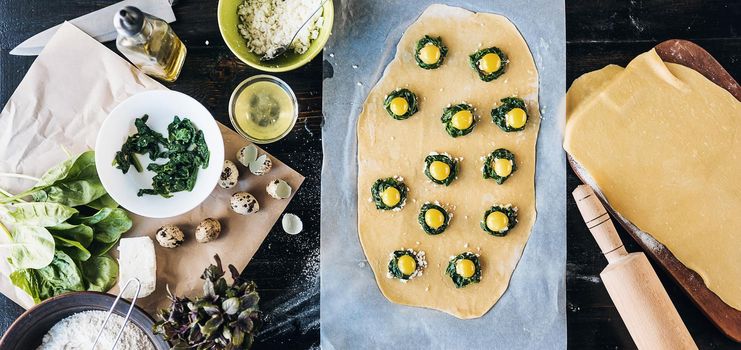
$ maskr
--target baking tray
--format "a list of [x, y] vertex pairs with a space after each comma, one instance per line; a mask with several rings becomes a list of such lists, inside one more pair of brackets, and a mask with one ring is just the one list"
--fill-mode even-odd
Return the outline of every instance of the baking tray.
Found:
[[[656, 240], [649, 234], [642, 231], [617, 213], [610, 205], [599, 191], [595, 191], [612, 216], [634, 239], [642, 248], [650, 256], [673, 278], [696, 305], [722, 333], [737, 342], [741, 342], [741, 311], [735, 309], [726, 304], [714, 293], [708, 289], [699, 275], [685, 266], [663, 245]], [[699, 46], [689, 41], [673, 39], [662, 42], [655, 47], [657, 54], [666, 62], [680, 64], [693, 69], [705, 76], [719, 86], [727, 90], [737, 99], [741, 101], [741, 87], [733, 78], [709, 53]], [[575, 173], [584, 183], [588, 183], [589, 173], [569, 155], [567, 155], [568, 162]]]

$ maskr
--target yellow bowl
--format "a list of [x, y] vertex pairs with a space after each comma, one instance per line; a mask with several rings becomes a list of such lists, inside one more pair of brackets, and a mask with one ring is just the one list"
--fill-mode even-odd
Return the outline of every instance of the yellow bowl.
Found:
[[331, 33], [333, 23], [334, 9], [332, 0], [327, 1], [323, 6], [323, 13], [324, 21], [318, 37], [311, 44], [308, 50], [302, 54], [297, 54], [291, 50], [288, 51], [279, 57], [269, 61], [260, 61], [260, 57], [248, 50], [245, 40], [241, 35], [237, 26], [240, 22], [237, 12], [242, 0], [219, 0], [217, 13], [219, 28], [222, 36], [227, 45], [234, 54], [242, 61], [248, 65], [260, 70], [270, 72], [284, 72], [298, 68], [309, 62], [321, 52]]

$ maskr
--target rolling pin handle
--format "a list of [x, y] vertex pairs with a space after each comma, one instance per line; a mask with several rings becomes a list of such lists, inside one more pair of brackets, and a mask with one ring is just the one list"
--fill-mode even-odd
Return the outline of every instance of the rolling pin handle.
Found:
[[590, 186], [583, 184], [577, 187], [572, 193], [585, 222], [593, 235], [599, 246], [601, 251], [610, 263], [622, 257], [626, 256], [627, 252], [624, 247], [608, 213]]

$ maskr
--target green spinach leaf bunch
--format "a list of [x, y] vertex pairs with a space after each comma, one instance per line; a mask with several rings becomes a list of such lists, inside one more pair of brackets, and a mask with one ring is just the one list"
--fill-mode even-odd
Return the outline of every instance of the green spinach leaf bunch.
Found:
[[[107, 291], [115, 284], [118, 277], [118, 263], [107, 253], [131, 227], [133, 223], [125, 211], [109, 197], [99, 180], [92, 150], [71, 158], [48, 170], [33, 187], [14, 196], [0, 189], [0, 230], [5, 234], [7, 243], [0, 244], [0, 249], [8, 251], [7, 259], [13, 270], [10, 276], [11, 282], [31, 296], [37, 302], [69, 291]], [[30, 196], [31, 202], [26, 201]]]

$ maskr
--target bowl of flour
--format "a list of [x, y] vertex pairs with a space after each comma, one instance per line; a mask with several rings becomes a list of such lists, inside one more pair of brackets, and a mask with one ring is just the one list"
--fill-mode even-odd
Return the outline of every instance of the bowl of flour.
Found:
[[[116, 297], [109, 294], [93, 292], [78, 292], [65, 294], [49, 299], [25, 312], [13, 323], [0, 341], [0, 349], [7, 350], [35, 349], [42, 350], [60, 349], [77, 350], [90, 350], [109, 310]], [[151, 330], [155, 321], [140, 308], [135, 307], [116, 346], [116, 350], [165, 350], [170, 348], [168, 343], [159, 336], [153, 334]], [[110, 349], [117, 334], [120, 329], [129, 306], [128, 302], [120, 300], [94, 349]]]

